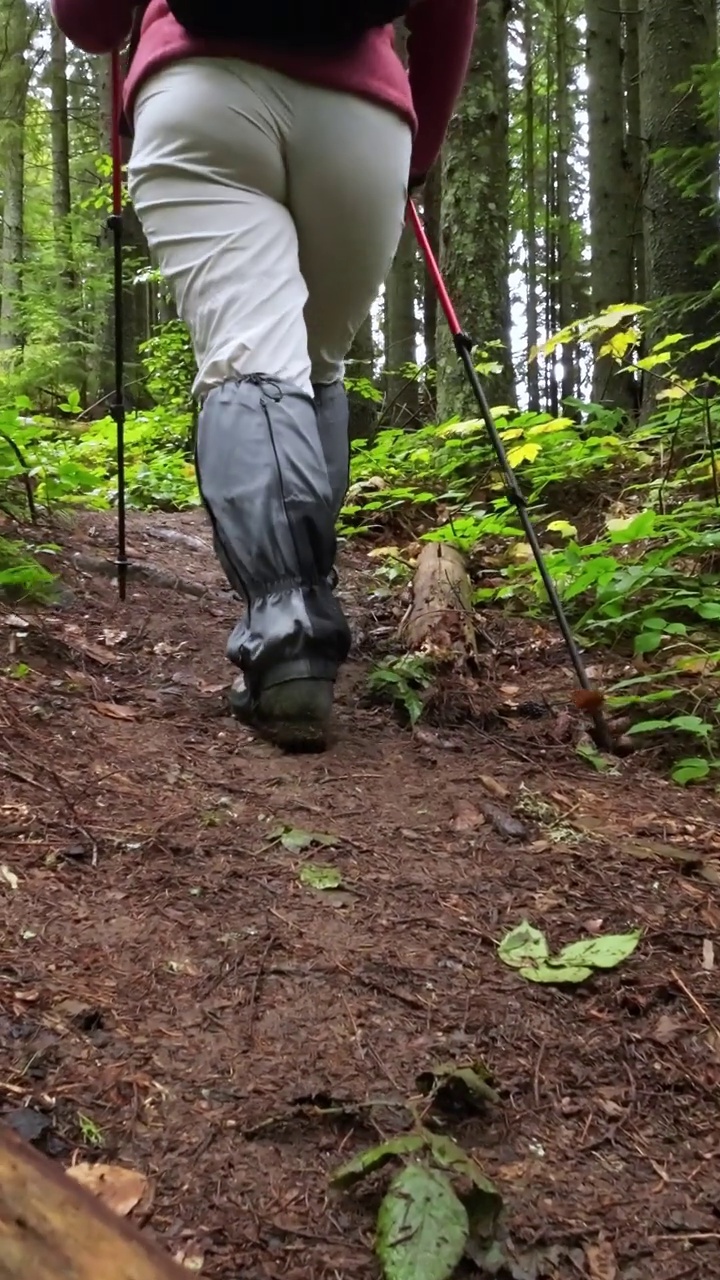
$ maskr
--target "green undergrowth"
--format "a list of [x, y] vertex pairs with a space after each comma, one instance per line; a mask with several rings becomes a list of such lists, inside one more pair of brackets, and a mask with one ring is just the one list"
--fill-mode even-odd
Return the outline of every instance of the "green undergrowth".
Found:
[[[550, 570], [581, 646], [621, 661], [629, 673], [605, 691], [609, 710], [632, 716], [631, 735], [655, 749], [678, 783], [720, 780], [720, 500], [720, 476], [714, 438], [720, 419], [720, 402], [700, 395], [677, 372], [683, 352], [682, 335], [671, 335], [638, 362], [649, 371], [662, 370], [656, 413], [638, 427], [600, 405], [572, 403], [562, 417], [495, 407], [494, 420], [522, 488]], [[408, 578], [414, 543], [430, 540], [450, 542], [468, 557], [478, 609], [494, 607], [537, 619], [550, 616], [546, 593], [482, 421], [450, 421], [409, 433], [392, 429], [380, 431], [371, 445], [354, 445], [351, 491], [342, 519], [343, 534], [386, 539], [392, 545], [375, 547], [379, 591]], [[390, 658], [372, 674], [376, 692], [393, 693], [413, 722], [421, 715], [423, 681]], [[638, 333], [613, 334], [610, 353], [624, 360]]]

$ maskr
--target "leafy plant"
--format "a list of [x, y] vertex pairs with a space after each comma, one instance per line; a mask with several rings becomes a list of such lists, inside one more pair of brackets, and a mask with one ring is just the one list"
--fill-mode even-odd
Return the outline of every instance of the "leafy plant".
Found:
[[432, 682], [432, 677], [428, 661], [420, 655], [404, 655], [386, 657], [370, 671], [367, 681], [369, 692], [380, 696], [403, 710], [411, 725], [415, 725], [422, 715], [424, 707], [422, 691], [428, 689]]
[[400, 1161], [402, 1166], [392, 1179], [378, 1211], [375, 1247], [386, 1280], [449, 1280], [467, 1249], [487, 1246], [493, 1239], [502, 1207], [502, 1197], [475, 1160], [449, 1136], [435, 1133], [417, 1122], [414, 1131], [397, 1136], [359, 1154], [336, 1171], [332, 1180], [336, 1187], [348, 1190], [390, 1162]]
[[[708, 664], [717, 650], [716, 632], [720, 619], [720, 469], [713, 435], [720, 425], [720, 404], [698, 393], [697, 384], [683, 375], [683, 362], [713, 348], [714, 340], [692, 344], [682, 333], [670, 334], [641, 354], [643, 308], [621, 306], [555, 335], [542, 349], [551, 356], [565, 341], [596, 348], [623, 368], [639, 369], [658, 382], [658, 410], [646, 421], [632, 428], [621, 414], [596, 404], [571, 401], [568, 414], [556, 416], [501, 407], [493, 410], [495, 421], [523, 489], [566, 611], [582, 644], [627, 655], [647, 668], [647, 686], [623, 690], [623, 707], [637, 722], [632, 734], [639, 743], [645, 733], [674, 757], [669, 765], [676, 781], [687, 783], [713, 778], [720, 749], [720, 711], [705, 681], [689, 687], [685, 663]], [[414, 539], [450, 542], [483, 568], [473, 595], [478, 608], [499, 607], [534, 617], [548, 616], [547, 595], [480, 420], [438, 423], [410, 433], [393, 428], [379, 432], [371, 447], [357, 446], [353, 452], [352, 483], [342, 527], [349, 536], [381, 526]], [[398, 703], [416, 718], [422, 713], [422, 688], [391, 660], [371, 675], [375, 691], [395, 689]], [[386, 568], [403, 562], [402, 540], [396, 535]], [[661, 716], [648, 715], [653, 702], [663, 703]], [[700, 749], [690, 755], [688, 739]], [[620, 691], [611, 689], [612, 706]]]
[[507, 965], [518, 970], [521, 976], [533, 982], [549, 984], [583, 983], [596, 971], [614, 968], [634, 952], [642, 935], [639, 930], [623, 935], [604, 935], [567, 944], [556, 955], [552, 954], [544, 934], [526, 921], [506, 934], [498, 948], [498, 956]]

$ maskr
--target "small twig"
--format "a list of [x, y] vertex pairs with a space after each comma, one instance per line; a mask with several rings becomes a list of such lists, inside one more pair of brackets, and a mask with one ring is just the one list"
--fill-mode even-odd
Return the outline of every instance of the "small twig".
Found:
[[542, 1041], [536, 1062], [533, 1079], [533, 1093], [536, 1106], [540, 1106], [540, 1070], [545, 1048], [545, 1042]]
[[269, 939], [264, 950], [254, 977], [249, 999], [249, 1009], [247, 1035], [249, 1046], [253, 1041], [253, 1037], [257, 996], [259, 986], [264, 970], [265, 963], [268, 956], [277, 939], [275, 934], [272, 934]]
[[681, 1241], [688, 1242], [708, 1240], [720, 1240], [720, 1233], [710, 1232], [696, 1232], [692, 1233], [668, 1233], [652, 1237], [656, 1240], [665, 1241]]
[[0, 770], [15, 780], [23, 782], [35, 789], [39, 790], [51, 795], [56, 794], [53, 790], [31, 777], [7, 765], [4, 761], [0, 760]]
[[0, 1082], [0, 1092], [10, 1093], [16, 1096], [24, 1096], [28, 1094], [28, 1090], [27, 1086], [22, 1088], [6, 1082]]
[[675, 970], [671, 970], [671, 977], [691, 1002], [696, 1010], [707, 1023], [716, 1036], [720, 1039], [720, 1030], [706, 1009], [702, 1004], [693, 994]]

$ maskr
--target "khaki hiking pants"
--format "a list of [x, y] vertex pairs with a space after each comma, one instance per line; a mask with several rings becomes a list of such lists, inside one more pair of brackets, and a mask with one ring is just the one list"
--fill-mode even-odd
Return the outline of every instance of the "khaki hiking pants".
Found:
[[195, 58], [179, 62], [155, 74], [139, 92], [134, 114], [134, 141], [129, 169], [129, 191], [155, 260], [173, 292], [179, 314], [191, 331], [198, 369], [194, 392], [200, 396], [227, 380], [252, 374], [270, 375], [311, 394], [311, 386], [341, 380], [348, 347], [370, 309], [389, 270], [403, 226], [411, 146], [410, 127], [394, 112], [354, 96], [295, 81], [280, 73], [237, 59]]

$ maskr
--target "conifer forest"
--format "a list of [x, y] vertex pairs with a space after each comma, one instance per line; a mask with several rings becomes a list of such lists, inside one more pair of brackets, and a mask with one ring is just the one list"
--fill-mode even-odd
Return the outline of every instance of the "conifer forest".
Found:
[[118, 592], [118, 507], [110, 58], [83, 55], [55, 27], [45, 0], [0, 0], [0, 1243], [1, 1280], [159, 1280], [191, 1270], [208, 1280], [702, 1280], [720, 1274], [720, 988], [720, 489], [720, 61], [717, 5], [708, 0], [482, 0], [469, 75], [438, 163], [414, 198], [490, 407], [479, 405], [410, 223], [387, 280], [349, 355], [352, 480], [339, 521], [338, 592], [354, 632], [351, 657], [338, 685], [335, 740], [325, 756], [285, 756], [229, 716], [224, 640], [242, 610], [217, 564], [194, 473], [193, 351], [129, 202], [123, 209], [122, 312], [127, 585]]

